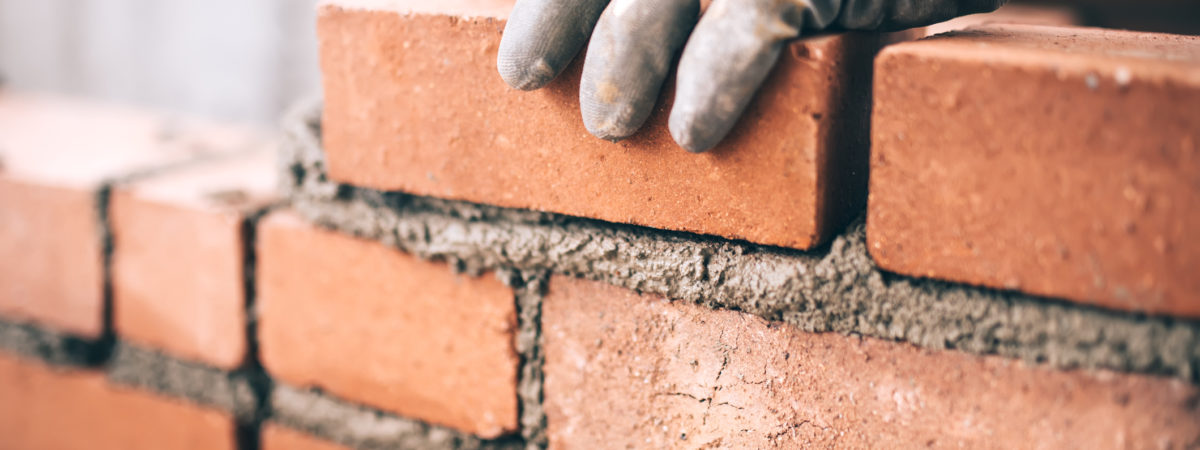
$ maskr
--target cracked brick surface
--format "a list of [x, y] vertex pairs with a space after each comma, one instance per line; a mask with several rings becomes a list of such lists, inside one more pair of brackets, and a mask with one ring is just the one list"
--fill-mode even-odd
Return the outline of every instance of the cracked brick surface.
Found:
[[1134, 447], [1182, 447], [1200, 445], [1200, 388], [1181, 380], [1098, 371], [1056, 370], [1001, 358], [921, 349], [908, 344], [829, 333], [810, 333], [735, 311], [718, 311], [589, 281], [560, 276], [552, 278], [544, 304], [545, 392], [549, 442], [552, 448], [589, 448], [598, 444], [612, 448], [793, 448], [799, 446], [866, 448], [908, 443], [915, 446], [1016, 448], [1029, 446], [1099, 448], [1124, 445]]

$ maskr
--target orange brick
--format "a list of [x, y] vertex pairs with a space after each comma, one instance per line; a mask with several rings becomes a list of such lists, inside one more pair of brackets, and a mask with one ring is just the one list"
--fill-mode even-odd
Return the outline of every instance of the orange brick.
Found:
[[868, 235], [870, 251], [882, 268], [901, 273], [1024, 291], [1119, 309], [1200, 317], [1200, 246], [1194, 235], [1200, 220], [1200, 38], [1081, 28], [997, 24], [887, 48], [877, 62]]
[[44, 325], [85, 337], [98, 337], [102, 331], [103, 283], [103, 261], [96, 194], [90, 190], [41, 184], [35, 180], [24, 180], [0, 171], [0, 314], [19, 321], [34, 320]]
[[589, 448], [599, 441], [612, 448], [793, 448], [804, 447], [883, 448], [907, 447], [1024, 448], [1032, 445], [1047, 448], [1180, 448], [1200, 442], [1200, 388], [1181, 380], [1105, 372], [1052, 370], [1002, 358], [976, 356], [950, 350], [928, 351], [903, 343], [831, 333], [807, 333], [747, 314], [670, 301], [590, 281], [555, 276], [543, 305], [545, 364], [545, 403], [550, 443], [553, 448]]
[[262, 450], [347, 450], [347, 447], [317, 438], [302, 432], [268, 422], [262, 429]]
[[618, 144], [591, 137], [581, 123], [578, 100], [579, 62], [546, 88], [531, 92], [513, 91], [496, 72], [496, 53], [504, 22], [496, 18], [403, 13], [380, 2], [329, 1], [318, 16], [325, 98], [323, 137], [330, 178], [359, 186], [519, 208], [528, 208], [610, 221], [744, 239], [765, 244], [807, 248], [826, 240], [861, 210], [865, 198], [870, 62], [878, 46], [900, 35], [838, 34], [801, 40], [790, 46], [733, 133], [718, 148], [701, 155], [686, 153], [672, 141], [666, 125], [673, 85], [668, 81], [661, 104], [640, 133]]
[[289, 213], [277, 213], [266, 217], [259, 228], [258, 271], [261, 358], [269, 373], [293, 386], [317, 386], [344, 399], [489, 438], [518, 429], [516, 386], [518, 358], [513, 347], [516, 324], [514, 292], [490, 275], [477, 278], [453, 274], [446, 264], [425, 262], [375, 242], [366, 241], [315, 228]]
[[1059, 26], [1080, 25], [1079, 13], [1073, 7], [1062, 5], [1033, 4], [1025, 3], [1009, 3], [990, 13], [968, 15], [959, 17], [940, 23], [925, 27], [925, 35], [929, 36], [946, 32], [964, 29], [975, 26], [988, 24], [1007, 23]]
[[178, 449], [215, 450], [236, 448], [234, 421], [229, 415], [143, 392], [109, 385], [103, 373], [88, 371], [64, 371], [5, 354], [0, 354], [0, 419], [0, 447], [10, 450], [78, 449], [113, 450], [138, 449]]
[[114, 240], [113, 272], [114, 325], [121, 338], [170, 352], [185, 359], [200, 361], [225, 369], [237, 368], [245, 359], [245, 281], [243, 224], [247, 216], [274, 201], [275, 171], [272, 152], [261, 151], [254, 154], [170, 171], [115, 189], [112, 195], [110, 215]]
[[97, 337], [102, 333], [103, 285], [103, 261], [97, 193], [108, 181], [225, 149], [244, 138], [240, 133], [213, 129], [210, 125], [110, 106], [69, 101], [60, 98], [4, 92], [0, 94], [0, 315], [19, 321], [31, 321], [84, 337]]

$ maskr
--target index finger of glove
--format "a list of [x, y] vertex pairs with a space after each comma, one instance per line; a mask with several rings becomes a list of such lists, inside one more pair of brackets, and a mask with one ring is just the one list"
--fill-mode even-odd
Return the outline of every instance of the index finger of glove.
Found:
[[651, 114], [662, 85], [671, 68], [671, 64], [695, 23], [699, 12], [699, 0], [615, 0], [601, 16], [589, 44], [581, 78], [580, 93], [581, 112], [585, 126], [590, 133], [603, 139], [618, 140], [633, 134]]
[[785, 42], [798, 36], [805, 26], [821, 26], [836, 17], [838, 2], [834, 0], [715, 0], [700, 20], [688, 41], [681, 56], [677, 73], [675, 102], [669, 117], [669, 129], [676, 142], [689, 151], [702, 152], [716, 146], [731, 130], [776, 62]]
[[609, 0], [518, 0], [509, 16], [498, 50], [497, 67], [502, 78], [514, 89], [531, 90], [542, 87], [558, 75], [571, 61], [587, 41], [597, 20]]

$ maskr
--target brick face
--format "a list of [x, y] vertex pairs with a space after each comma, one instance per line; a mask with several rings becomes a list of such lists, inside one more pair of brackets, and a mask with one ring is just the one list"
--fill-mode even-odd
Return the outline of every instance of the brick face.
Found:
[[103, 261], [96, 195], [91, 191], [58, 186], [47, 186], [35, 180], [22, 179], [0, 171], [0, 314], [11, 320], [38, 322], [42, 325], [84, 337], [97, 337], [102, 333], [103, 283]]
[[1107, 307], [1200, 318], [1199, 248], [1193, 235], [1200, 225], [1200, 114], [1200, 38], [1092, 29], [1008, 25], [984, 27], [889, 48], [877, 59], [868, 233], [870, 251], [882, 268], [901, 273], [1025, 291]]
[[287, 212], [270, 215], [259, 228], [258, 270], [261, 355], [265, 367], [275, 377], [293, 386], [316, 386], [345, 399], [485, 437], [495, 437], [517, 429], [516, 378], [518, 359], [514, 349], [515, 303], [513, 291], [490, 275], [474, 278], [453, 274], [447, 265], [422, 261], [383, 245], [315, 228]]
[[236, 448], [233, 419], [225, 414], [130, 389], [110, 386], [102, 373], [87, 371], [61, 371], [27, 360], [0, 353], [0, 418], [0, 447], [9, 450], [86, 449], [104, 450], [145, 449], [215, 450]]
[[262, 428], [261, 445], [262, 450], [348, 450], [348, 448], [334, 443], [317, 438], [303, 432], [294, 430], [277, 424], [268, 423]]
[[51, 96], [20, 94], [0, 91], [0, 315], [19, 321], [29, 321], [84, 337], [98, 337], [102, 331], [103, 289], [102, 247], [97, 195], [106, 182], [234, 148], [247, 140], [245, 131], [119, 107], [67, 100]]
[[997, 23], [1008, 23], [1042, 25], [1059, 26], [1068, 26], [1080, 24], [1079, 12], [1071, 6], [1023, 3], [1009, 3], [990, 13], [967, 15], [925, 27], [925, 35], [929, 36], [946, 32], [968, 28], [974, 26]]
[[498, 19], [397, 13], [398, 9], [358, 9], [363, 1], [333, 2], [321, 9], [318, 21], [325, 96], [323, 136], [330, 178], [353, 185], [513, 207], [535, 209], [606, 220], [744, 239], [759, 243], [804, 248], [819, 244], [859, 211], [864, 200], [870, 60], [880, 44], [901, 35], [839, 34], [802, 40], [791, 45], [732, 135], [720, 147], [699, 156], [675, 146], [665, 125], [673, 87], [669, 81], [663, 101], [642, 132], [617, 144], [588, 135], [579, 116], [578, 85], [581, 64], [575, 64], [547, 88], [527, 93], [510, 90], [496, 73], [496, 52], [504, 22]]
[[829, 446], [854, 448], [904, 446], [1018, 448], [1034, 444], [1045, 448], [1180, 447], [1200, 443], [1200, 393], [1195, 386], [1178, 380], [1100, 372], [1050, 370], [1000, 358], [975, 356], [953, 351], [926, 351], [906, 344], [830, 333], [806, 333], [742, 313], [709, 309], [635, 293], [593, 281], [554, 277], [544, 304], [545, 398], [551, 448], [589, 448], [599, 445], [615, 448], [716, 447], [747, 448]]
[[110, 214], [114, 239], [113, 271], [114, 322], [118, 335], [125, 339], [163, 350], [182, 358], [201, 361], [225, 369], [238, 367], [246, 357], [244, 245], [243, 223], [247, 215], [273, 201], [274, 169], [270, 151], [247, 156], [170, 171], [117, 189], [112, 196]]

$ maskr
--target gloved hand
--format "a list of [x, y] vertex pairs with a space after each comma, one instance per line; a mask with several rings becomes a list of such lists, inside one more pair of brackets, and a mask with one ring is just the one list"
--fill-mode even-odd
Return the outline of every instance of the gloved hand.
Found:
[[580, 100], [584, 125], [594, 136], [615, 141], [633, 135], [650, 114], [674, 56], [684, 47], [679, 62], [674, 106], [669, 117], [669, 130], [677, 143], [691, 152], [701, 152], [712, 148], [729, 132], [777, 60], [786, 42], [799, 36], [803, 30], [842, 29], [865, 30], [896, 30], [940, 22], [961, 15], [992, 11], [1007, 0], [716, 0], [700, 18], [700, 0], [606, 0], [517, 0], [499, 46], [498, 69], [504, 80], [515, 89], [530, 90], [541, 88], [561, 72], [590, 37], [580, 88]]

